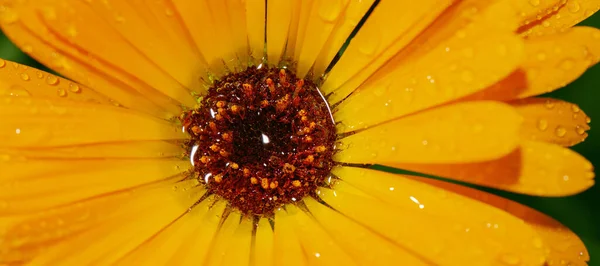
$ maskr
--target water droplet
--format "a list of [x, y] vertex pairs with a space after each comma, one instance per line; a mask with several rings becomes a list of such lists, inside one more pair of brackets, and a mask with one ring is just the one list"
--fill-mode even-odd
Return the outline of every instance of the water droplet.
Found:
[[461, 75], [461, 76], [463, 80], [464, 81], [468, 83], [472, 82], [474, 80], [474, 76], [472, 72], [468, 70], [464, 70]]
[[71, 92], [78, 93], [82, 90], [81, 89], [79, 85], [75, 83], [71, 83], [69, 86], [69, 89]]
[[20, 76], [23, 81], [28, 81], [30, 80], [30, 76], [29, 75], [25, 73], [21, 73], [21, 74]]
[[0, 68], [4, 68], [6, 65], [6, 61], [2, 59], [0, 59]]
[[540, 119], [539, 121], [538, 119], [538, 125], [537, 125], [539, 130], [544, 131], [548, 128], [548, 121], [544, 119]]
[[336, 20], [339, 16], [342, 10], [343, 4], [341, 0], [331, 0], [329, 1], [322, 1], [319, 8], [318, 12], [319, 16], [323, 21], [332, 23], [336, 21]]
[[579, 113], [581, 110], [578, 105], [573, 104], [571, 107], [572, 111], [575, 113]]
[[565, 128], [562, 126], [558, 126], [555, 131], [556, 135], [559, 137], [563, 137], [565, 136], [567, 132], [566, 128]]
[[567, 6], [568, 10], [572, 13], [577, 13], [581, 8], [580, 4], [576, 1], [568, 1]]
[[64, 89], [60, 88], [57, 91], [57, 95], [60, 97], [65, 97], [67, 96], [67, 92]]
[[555, 103], [554, 102], [550, 100], [546, 100], [545, 105], [546, 108], [549, 109], [553, 109], [555, 105]]
[[1, 13], [1, 18], [2, 22], [6, 24], [10, 24], [14, 23], [19, 20], [19, 16], [16, 12], [9, 10], [7, 10]]
[[20, 97], [27, 97], [31, 96], [30, 92], [28, 91], [23, 87], [18, 85], [13, 85], [15, 86], [12, 86], [7, 90], [5, 94], [9, 96]]
[[57, 76], [52, 75], [48, 75], [46, 79], [46, 83], [49, 85], [53, 85], [53, 86], [58, 84], [59, 82], [59, 78], [55, 77]]
[[172, 9], [168, 8], [166, 9], [165, 10], [165, 15], [169, 17], [173, 15], [174, 13], [174, 11]]
[[534, 247], [537, 248], [542, 248], [543, 246], [543, 241], [542, 239], [538, 237], [534, 237], [533, 241], [532, 242]]
[[503, 254], [500, 258], [501, 262], [502, 262], [507, 265], [519, 265], [521, 261], [521, 259], [517, 256], [513, 254], [507, 253], [505, 254]]
[[573, 60], [567, 59], [560, 63], [560, 68], [566, 71], [570, 70], [574, 67], [575, 63], [574, 64]]
[[543, 52], [541, 52], [537, 54], [537, 59], [540, 61], [544, 61], [546, 58], [546, 54]]
[[42, 71], [38, 71], [37, 70], [36, 75], [39, 79], [42, 79], [44, 77], [44, 73]]
[[367, 36], [365, 36], [368, 41], [363, 44], [363, 45], [359, 47], [359, 52], [369, 56], [374, 54], [378, 49], [381, 41], [381, 33], [374, 29], [372, 29], [368, 31], [363, 31], [365, 32]]
[[530, 0], [529, 2], [532, 6], [536, 7], [540, 5], [540, 0]]
[[585, 129], [582, 127], [578, 125], [577, 127], [576, 125], [576, 130], [577, 134], [582, 135], [586, 134], [585, 133]]

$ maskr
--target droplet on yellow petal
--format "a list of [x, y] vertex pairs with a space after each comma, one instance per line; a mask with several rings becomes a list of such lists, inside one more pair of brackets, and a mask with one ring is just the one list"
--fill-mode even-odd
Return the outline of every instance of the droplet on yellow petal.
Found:
[[298, 62], [297, 73], [298, 77], [303, 77], [308, 73], [327, 40], [336, 28], [336, 25], [345, 12], [350, 1], [344, 0], [325, 1], [318, 0], [313, 2], [310, 12], [307, 13], [308, 18], [305, 27], [301, 29], [305, 31], [305, 37], [295, 44], [295, 49], [300, 52], [294, 56], [295, 61]]
[[373, 4], [375, 0], [350, 0], [348, 4], [347, 8], [339, 20], [326, 43], [321, 48], [321, 50], [313, 66], [313, 71], [316, 77], [323, 74], [336, 55], [338, 54], [340, 49], [346, 41], [348, 37], [358, 24], [369, 9]]
[[468, 100], [479, 99], [510, 100], [517, 98], [525, 98], [550, 92], [565, 86], [580, 76], [590, 67], [600, 61], [600, 30], [588, 27], [575, 27], [563, 32], [526, 40], [525, 45], [526, 57], [520, 68], [508, 77], [483, 91], [467, 97]]
[[275, 1], [267, 2], [266, 25], [266, 45], [268, 62], [272, 65], [277, 66], [283, 54], [291, 21], [294, 4], [293, 1], [288, 0], [286, 1]]
[[[358, 189], [362, 189], [361, 184], [374, 188], [377, 199], [370, 199], [353, 194], [336, 187], [332, 190], [321, 189], [319, 196], [323, 201], [342, 214], [381, 235], [415, 255], [432, 264], [443, 265], [481, 265], [492, 264], [506, 254], [514, 254], [525, 264], [536, 265], [544, 255], [544, 250], [524, 242], [536, 236], [535, 232], [519, 220], [506, 213], [460, 196], [443, 194], [445, 192], [430, 186], [421, 186], [421, 189], [410, 190], [401, 186], [401, 181], [395, 183], [392, 178], [404, 178], [375, 170], [348, 170], [339, 176], [343, 180], [345, 175], [353, 176]], [[473, 216], [478, 216], [478, 218], [468, 219]], [[389, 203], [392, 197], [394, 203]], [[396, 189], [390, 190], [390, 186]]]
[[0, 208], [0, 214], [8, 214], [29, 213], [94, 197], [159, 181], [178, 175], [191, 167], [187, 161], [167, 159], [163, 160], [158, 159], [138, 160], [105, 160], [101, 159], [91, 160], [23, 160], [16, 159], [0, 162], [3, 171], [0, 175], [0, 201], [5, 203]]
[[341, 162], [358, 163], [371, 163], [386, 164], [402, 162], [407, 163], [450, 163], [483, 161], [501, 157], [511, 152], [517, 147], [519, 138], [518, 132], [522, 119], [512, 107], [501, 103], [493, 102], [470, 102], [450, 105], [437, 108], [419, 113], [357, 132], [340, 140], [342, 146], [340, 152], [336, 154], [334, 159]]
[[[70, 12], [56, 3], [49, 2], [33, 5], [29, 3], [18, 4], [19, 12], [28, 12], [34, 15], [41, 11], [52, 12], [53, 16], [36, 16], [41, 24], [63, 41], [66, 40], [72, 51], [85, 51], [84, 55], [78, 54], [79, 58], [84, 61], [94, 60], [105, 66], [127, 74], [151, 87], [146, 89], [153, 93], [161, 95], [165, 101], [173, 99], [185, 106], [192, 107], [195, 103], [187, 86], [196, 81], [199, 60], [196, 56], [185, 53], [186, 48], [176, 49], [171, 53], [173, 43], [169, 42], [158, 33], [151, 30], [156, 27], [148, 27], [147, 23], [131, 5], [119, 2], [112, 3], [110, 8], [96, 0], [89, 4], [79, 1], [69, 1], [69, 7], [77, 12]], [[81, 29], [88, 27], [93, 24], [93, 30], [79, 30], [76, 36], [69, 36], [69, 27]], [[197, 83], [191, 87], [200, 89]], [[146, 45], [150, 41], [154, 45]]]
[[551, 144], [541, 142], [523, 141], [520, 145], [521, 147], [505, 157], [487, 162], [464, 164], [389, 164], [396, 167], [453, 179], [461, 181], [523, 194], [542, 196], [564, 196], [576, 194], [589, 188], [594, 184], [594, 176], [592, 164], [580, 155], [566, 148]]
[[[392, 1], [381, 1], [352, 41], [345, 50], [343, 55], [329, 73], [322, 87], [323, 91], [327, 93], [337, 90], [343, 86], [347, 86], [347, 91], [351, 91], [355, 88], [391, 57], [408, 44], [444, 10], [454, 1], [447, 0], [440, 1], [427, 0], [418, 2]], [[350, 80], [353, 84], [344, 84]], [[353, 78], [356, 74], [358, 78]]]
[[518, 29], [518, 33], [524, 36], [530, 37], [534, 37], [558, 33], [571, 27], [591, 16], [600, 9], [600, 1], [596, 0], [563, 0], [565, 1], [560, 1], [558, 5], [554, 5], [552, 9], [544, 15], [539, 15], [535, 17], [535, 20], [529, 22]]
[[524, 121], [520, 134], [524, 139], [554, 143], [565, 146], [571, 146], [584, 141], [587, 136], [586, 131], [590, 129], [588, 122], [589, 118], [577, 105], [559, 100], [548, 98], [525, 98], [527, 99], [510, 102], [522, 116]]
[[[71, 79], [87, 86], [129, 108], [158, 116], [162, 118], [171, 117], [177, 114], [181, 111], [180, 107], [166, 99], [154, 90], [143, 84], [139, 80], [135, 80], [121, 72], [107, 66], [92, 58], [85, 58], [80, 54], [75, 52], [68, 44], [52, 35], [46, 34], [41, 36], [37, 33], [47, 29], [38, 16], [33, 13], [31, 9], [26, 9], [20, 13], [23, 18], [23, 23], [1, 24], [4, 33], [8, 35], [17, 45], [31, 44], [36, 48], [29, 53], [32, 57]], [[57, 90], [50, 90], [45, 93], [51, 93], [58, 95]]]
[[198, 227], [202, 225], [204, 217], [207, 213], [210, 205], [214, 202], [214, 197], [209, 197], [201, 202], [188, 212], [155, 236], [121, 259], [115, 264], [124, 266], [129, 265], [151, 264], [160, 265], [168, 265], [172, 259], [176, 259], [176, 255], [179, 250], [187, 248], [185, 245], [190, 238], [195, 237], [196, 232], [200, 230]]
[[304, 200], [311, 214], [337, 243], [360, 265], [385, 265], [389, 264], [394, 265], [413, 265], [417, 266], [426, 265], [430, 265], [427, 260], [423, 260], [405, 249], [403, 246], [397, 245], [388, 239], [385, 234], [377, 234], [341, 213], [327, 206], [322, 204], [311, 198], [308, 198]]
[[487, 35], [467, 30], [465, 38], [455, 36], [424, 55], [394, 66], [386, 66], [387, 71], [380, 70], [378, 74], [362, 85], [336, 108], [335, 118], [344, 122], [344, 126], [358, 129], [366, 127], [451, 101], [485, 88], [495, 83], [511, 73], [520, 64], [523, 53], [523, 44], [519, 38], [509, 34], [503, 34]]
[[214, 237], [219, 228], [222, 216], [226, 207], [226, 202], [222, 201], [216, 201], [216, 203], [209, 201], [207, 205], [200, 205], [193, 208], [201, 207], [206, 210], [203, 218], [197, 221], [196, 219], [195, 230], [186, 237], [182, 245], [168, 263], [170, 265], [183, 265], [188, 266], [199, 265], [203, 265], [208, 257], [214, 242]]
[[225, 265], [237, 265], [244, 266], [249, 264], [252, 227], [252, 222], [248, 219], [240, 219], [242, 218], [240, 214], [234, 211], [229, 214], [219, 227], [215, 233], [213, 241], [206, 260], [203, 264], [208, 266]]
[[254, 265], [259, 265], [270, 266], [274, 265], [273, 258], [274, 246], [274, 233], [269, 222], [267, 218], [261, 218], [256, 226], [256, 231], [254, 239], [254, 243], [251, 258], [253, 258]]
[[[35, 257], [30, 265], [46, 265], [59, 263], [87, 264], [97, 259], [102, 260], [104, 264], [111, 264], [127, 253], [141, 244], [140, 242], [149, 238], [160, 231], [167, 224], [173, 221], [186, 210], [195, 201], [194, 197], [190, 198], [198, 188], [193, 188], [193, 182], [180, 182], [172, 179], [159, 183], [141, 187], [134, 191], [129, 190], [94, 198], [48, 210], [40, 213], [17, 217], [4, 225], [0, 219], [4, 241], [0, 245], [0, 253], [9, 255], [0, 257], [0, 262], [13, 261], [28, 260]], [[76, 254], [72, 252], [74, 246], [87, 247]], [[111, 249], [119, 242], [118, 249]], [[179, 189], [173, 189], [173, 185], [178, 185]], [[138, 214], [132, 217], [132, 213]]]
[[585, 246], [578, 236], [562, 224], [550, 217], [540, 212], [519, 203], [482, 191], [467, 187], [431, 179], [414, 177], [416, 181], [429, 183], [442, 189], [447, 190], [451, 193], [457, 193], [463, 195], [505, 211], [524, 221], [528, 225], [539, 235], [523, 243], [537, 247], [546, 246], [549, 250], [546, 260], [546, 265], [562, 265], [587, 266], [587, 262], [590, 258]]
[[284, 265], [297, 266], [308, 265], [305, 254], [302, 249], [298, 235], [295, 231], [292, 214], [288, 214], [286, 211], [281, 209], [275, 212], [274, 222], [276, 223], [274, 234], [273, 252], [275, 265]]
[[[445, 49], [444, 44], [465, 44], [460, 46], [467, 48], [472, 35], [480, 37], [491, 33], [510, 32], [511, 28], [504, 25], [512, 24], [508, 14], [513, 10], [506, 2], [472, 1], [461, 1], [447, 8], [451, 1], [438, 1], [413, 3], [399, 2], [392, 3], [380, 3], [345, 51], [343, 55], [328, 75], [322, 87], [325, 93], [336, 92], [329, 97], [330, 103], [335, 103], [343, 99], [361, 85], [372, 75], [381, 75], [397, 68], [411, 69], [411, 64], [434, 49]], [[464, 49], [461, 53], [467, 56], [475, 56], [473, 49]], [[372, 19], [378, 11], [382, 13], [382, 21]], [[407, 25], [408, 29], [403, 27], [384, 27], [388, 25]], [[499, 49], [494, 45], [494, 50], [509, 52], [507, 47]], [[405, 10], [411, 14], [398, 14], [396, 10]], [[368, 28], [372, 22], [373, 29]], [[434, 6], [428, 8], [429, 3]], [[376, 48], [369, 51], [372, 46]]]
[[3, 122], [0, 126], [0, 138], [4, 140], [0, 145], [6, 147], [48, 147], [98, 143], [141, 140], [161, 140], [186, 139], [185, 135], [171, 123], [123, 108], [94, 104], [79, 103], [66, 100], [48, 100], [24, 97], [0, 97], [0, 117]]
[[8, 159], [12, 158], [17, 159], [23, 158], [30, 159], [104, 159], [117, 158], [121, 159], [148, 158], [173, 158], [182, 156], [184, 152], [180, 144], [164, 141], [129, 141], [127, 142], [118, 142], [65, 146], [30, 149], [24, 148], [0, 148], [0, 155]]
[[299, 210], [294, 205], [289, 205], [285, 208], [289, 210], [291, 209], [294, 214], [292, 217], [295, 221], [295, 228], [308, 262], [308, 265], [357, 265], [350, 254], [342, 249], [339, 243], [334, 240], [309, 213]]
[[[59, 98], [59, 91], [69, 91], [68, 98], [70, 100], [92, 103], [107, 104], [112, 104], [107, 97], [87, 88], [83, 88], [78, 84], [53, 75], [36, 69], [12, 62], [8, 63], [17, 65], [17, 67], [0, 68], [0, 96], [30, 97], [39, 98]], [[23, 76], [29, 77], [23, 80]], [[2, 61], [6, 64], [8, 62]], [[74, 90], [75, 87], [79, 89]]]
[[264, 57], [265, 39], [265, 22], [266, 2], [262, 0], [246, 0], [246, 22], [248, 38], [248, 42], [250, 49], [250, 54], [254, 62], [258, 63], [262, 62], [262, 58]]

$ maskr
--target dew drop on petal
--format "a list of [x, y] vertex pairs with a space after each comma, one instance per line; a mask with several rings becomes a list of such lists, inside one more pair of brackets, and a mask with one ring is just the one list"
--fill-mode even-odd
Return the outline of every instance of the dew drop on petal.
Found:
[[5, 93], [5, 95], [9, 96], [22, 97], [27, 97], [31, 96], [30, 92], [25, 89], [24, 87], [17, 85], [12, 85]]
[[507, 253], [502, 255], [501, 254], [500, 261], [506, 265], [519, 265], [521, 261], [521, 259], [517, 256], [513, 254]]
[[64, 89], [60, 88], [57, 91], [57, 95], [60, 97], [65, 97], [67, 96], [67, 92]]
[[548, 121], [545, 119], [541, 119], [539, 120], [538, 121], [538, 125], [537, 125], [539, 130], [544, 131], [548, 128]]
[[540, 5], [540, 0], [529, 0], [529, 2], [532, 6], [536, 7]]
[[69, 86], [69, 91], [76, 93], [78, 93], [82, 90], [81, 89], [79, 85], [75, 83], [71, 83]]
[[55, 77], [57, 76], [52, 75], [48, 75], [46, 79], [46, 83], [49, 85], [55, 86], [53, 85], [58, 85], [59, 81], [59, 78]]
[[6, 65], [6, 61], [2, 59], [0, 59], [0, 68], [4, 68]]
[[555, 131], [556, 135], [559, 137], [563, 137], [565, 136], [567, 132], [566, 128], [565, 128], [562, 126], [558, 126]]
[[30, 76], [28, 74], [24, 73], [23, 72], [20, 76], [23, 81], [28, 81], [30, 80]]

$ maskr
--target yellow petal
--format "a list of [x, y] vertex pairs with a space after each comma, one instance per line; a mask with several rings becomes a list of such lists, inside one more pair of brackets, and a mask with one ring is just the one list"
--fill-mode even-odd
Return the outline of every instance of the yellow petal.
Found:
[[589, 17], [600, 9], [600, 0], [567, 0], [565, 1], [560, 1], [559, 5], [553, 7], [552, 11], [545, 15], [536, 16], [535, 20], [530, 21], [525, 25], [518, 29], [518, 31], [521, 35], [529, 37], [534, 37], [558, 33], [571, 27]]
[[253, 258], [253, 265], [270, 266], [274, 265], [273, 256], [274, 249], [274, 233], [269, 222], [267, 218], [261, 218], [258, 222], [256, 226], [256, 231], [254, 239], [254, 243], [251, 257]]
[[299, 51], [295, 56], [295, 61], [298, 62], [297, 70], [297, 74], [300, 78], [306, 76], [324, 45], [336, 27], [335, 26], [342, 17], [349, 5], [349, 0], [338, 0], [334, 1], [328, 0], [314, 0], [309, 12], [305, 15], [308, 16], [306, 26], [302, 28], [308, 36], [308, 38], [304, 38], [298, 41], [295, 45], [295, 49]]
[[186, 139], [186, 135], [169, 122], [148, 116], [122, 108], [102, 105], [81, 103], [64, 100], [52, 100], [24, 97], [0, 97], [0, 119], [4, 122], [0, 123], [0, 137], [3, 141], [0, 146], [7, 147], [47, 147], [108, 142], [143, 140], [155, 140]]
[[[86, 261], [95, 259], [104, 260], [104, 264], [108, 264], [140, 244], [139, 240], [147, 239], [160, 230], [162, 226], [174, 220], [186, 210], [200, 196], [195, 193], [201, 193], [192, 181], [178, 182], [180, 177], [155, 184], [74, 203], [39, 213], [24, 216], [0, 217], [0, 234], [3, 240], [0, 244], [0, 262], [27, 261], [35, 257], [35, 261], [31, 265], [55, 265], [58, 259], [61, 265], [87, 265]], [[72, 252], [75, 246], [78, 251], [76, 255]], [[173, 190], [175, 184], [179, 189]], [[11, 254], [7, 258], [4, 254]]]
[[[331, 103], [335, 103], [343, 99], [357, 88], [371, 76], [380, 76], [399, 68], [411, 68], [412, 63], [432, 50], [440, 48], [445, 49], [444, 43], [451, 39], [455, 39], [467, 34], [465, 30], [469, 29], [475, 32], [482, 32], [476, 36], [480, 36], [508, 33], [512, 30], [513, 21], [507, 18], [512, 10], [509, 4], [505, 2], [479, 1], [472, 0], [455, 2], [451, 7], [445, 8], [449, 1], [436, 1], [435, 6], [426, 11], [426, 17], [422, 18], [414, 25], [410, 25], [410, 31], [403, 33], [396, 42], [386, 49], [386, 43], [380, 43], [378, 33], [363, 27], [352, 41], [336, 65], [329, 74], [322, 87], [325, 93], [336, 92], [328, 98]], [[409, 4], [402, 2], [403, 5], [418, 5], [409, 9], [412, 14], [406, 17], [412, 19], [419, 15], [421, 8], [425, 7], [427, 3], [422, 2]], [[358, 39], [366, 43], [353, 50], [351, 49]], [[403, 30], [403, 27], [391, 27], [388, 33], [397, 30]], [[396, 9], [391, 8], [388, 12], [396, 16]], [[362, 32], [373, 36], [360, 37]], [[388, 49], [379, 56], [376, 52], [384, 50]], [[397, 22], [386, 22], [392, 25], [398, 25]], [[354, 67], [359, 67], [360, 72], [355, 72]], [[471, 51], [466, 50], [466, 56], [470, 55]], [[370, 24], [371, 17], [364, 25]], [[378, 29], [389, 27], [377, 26]], [[373, 51], [367, 50], [376, 46]], [[379, 11], [379, 5], [374, 12]], [[392, 20], [398, 20], [395, 16]], [[413, 35], [413, 31], [419, 34]], [[494, 46], [491, 50], [497, 50]], [[364, 51], [368, 51], [367, 56]]]
[[526, 206], [498, 196], [474, 189], [436, 180], [414, 177], [415, 181], [426, 182], [437, 187], [463, 195], [490, 205], [499, 209], [504, 210], [521, 219], [530, 226], [538, 234], [540, 238], [534, 238], [531, 243], [535, 246], [545, 246], [550, 249], [546, 261], [546, 265], [560, 265], [587, 266], [587, 262], [590, 258], [585, 246], [576, 234], [557, 221], [550, 217]]
[[349, 254], [342, 250], [338, 243], [332, 238], [328, 234], [309, 214], [297, 209], [294, 205], [287, 205], [286, 210], [291, 214], [295, 221], [295, 227], [305, 254], [309, 265], [357, 265], [357, 263], [353, 260]]
[[531, 1], [513, 0], [508, 0], [512, 5], [514, 9], [514, 16], [518, 18], [520, 22], [518, 26], [521, 27], [528, 25], [542, 18], [551, 14], [557, 10], [563, 5], [565, 1], [557, 0], [535, 0]]
[[[223, 221], [215, 235], [207, 259], [203, 265], [211, 266], [222, 265], [241, 265], [246, 266], [249, 262], [250, 256], [251, 234], [252, 230], [251, 221], [247, 219], [242, 220], [240, 214], [236, 212], [232, 212]], [[235, 234], [239, 230], [246, 232], [242, 234]], [[239, 249], [234, 249], [235, 245], [239, 247]], [[229, 261], [228, 264], [224, 262]]]
[[75, 101], [101, 104], [112, 105], [111, 101], [105, 96], [80, 84], [58, 77], [52, 74], [23, 65], [14, 62], [10, 62], [0, 59], [0, 96], [7, 96], [45, 98], [58, 99], [63, 98]]
[[79, 145], [41, 148], [37, 147], [11, 148], [0, 148], [0, 161], [16, 158], [35, 159], [103, 159], [118, 158], [122, 159], [147, 158], [178, 158], [185, 154], [181, 144], [164, 141], [131, 141], [129, 142], [120, 142], [102, 143], [86, 145]]
[[261, 62], [264, 56], [265, 40], [265, 23], [266, 1], [262, 0], [246, 0], [246, 20], [248, 39], [248, 43], [250, 48], [250, 52], [254, 62], [257, 63]]
[[281, 1], [273, 1], [267, 2], [266, 25], [266, 44], [268, 61], [270, 65], [277, 66], [283, 54], [292, 17], [294, 2], [290, 0], [285, 0]]
[[546, 93], [561, 88], [578, 78], [590, 67], [597, 63], [600, 59], [600, 30], [588, 27], [574, 27], [563, 32], [526, 40], [525, 45], [526, 58], [517, 71], [508, 77], [493, 86], [468, 97], [464, 100], [486, 99], [505, 100], [529, 97]]
[[188, 161], [151, 159], [145, 160], [95, 160], [13, 160], [0, 162], [0, 166], [3, 170], [0, 176], [0, 214], [26, 213], [45, 209], [94, 197], [159, 181], [178, 175], [191, 167]]
[[323, 46], [313, 66], [313, 73], [317, 76], [322, 75], [333, 60], [338, 54], [340, 50], [345, 43], [352, 32], [360, 22], [374, 3], [374, 0], [349, 0], [348, 6], [342, 16], [339, 20], [326, 43]]
[[580, 155], [566, 148], [551, 144], [541, 142], [523, 141], [520, 148], [502, 158], [486, 162], [462, 164], [391, 164], [391, 166], [453, 179], [461, 181], [529, 195], [546, 196], [564, 196], [576, 194], [591, 187], [594, 183], [594, 176], [592, 164]]
[[408, 163], [450, 163], [483, 161], [502, 157], [515, 149], [518, 144], [518, 132], [522, 119], [512, 107], [498, 102], [469, 102], [449, 105], [422, 112], [364, 130], [341, 139], [341, 151], [335, 155], [334, 159], [340, 162], [357, 163], [371, 163], [386, 164], [399, 162]]
[[423, 260], [389, 240], [385, 234], [378, 234], [364, 227], [347, 217], [331, 208], [320, 203], [311, 198], [306, 198], [304, 201], [312, 215], [336, 242], [360, 265], [413, 265], [417, 266], [424, 265], [432, 265], [425, 260]]
[[[174, 100], [191, 108], [196, 103], [190, 93], [191, 88], [201, 90], [197, 77], [205, 70], [200, 70], [198, 57], [188, 53], [184, 46], [171, 54], [172, 41], [164, 37], [151, 23], [139, 15], [135, 8], [122, 2], [116, 2], [106, 5], [96, 1], [89, 3], [70, 0], [61, 4], [54, 1], [41, 1], [32, 6], [29, 2], [11, 1], [19, 17], [18, 22], [23, 23], [41, 35], [42, 41], [55, 42], [54, 46], [62, 46], [61, 52], [66, 53], [82, 61], [94, 61], [93, 65], [103, 69], [105, 75], [125, 76], [122, 81], [129, 80], [138, 84], [134, 89], [141, 93], [146, 93], [160, 104]], [[27, 50], [35, 55], [37, 47], [30, 46]], [[182, 40], [174, 42], [186, 46]]]
[[[109, 97], [124, 106], [162, 117], [167, 117], [179, 114], [181, 108], [162, 94], [141, 81], [136, 79], [122, 70], [117, 69], [102, 62], [94, 59], [75, 49], [63, 39], [51, 34], [49, 29], [35, 12], [35, 9], [20, 6], [18, 10], [8, 7], [4, 8], [0, 13], [5, 19], [0, 20], [2, 29], [11, 39], [27, 53], [39, 61], [68, 77]], [[7, 21], [6, 17], [13, 18]]]
[[[343, 55], [329, 73], [322, 87], [324, 92], [328, 93], [339, 88], [350, 79], [354, 86], [348, 85], [345, 90], [350, 92], [392, 56], [409, 43], [443, 11], [452, 4], [453, 0], [425, 0], [417, 2], [395, 1], [381, 1], [364, 24], [345, 50]], [[355, 74], [359, 77], [351, 80]]]
[[299, 239], [298, 234], [295, 232], [294, 227], [293, 217], [284, 210], [277, 210], [274, 217], [275, 226], [273, 247], [274, 261], [274, 265], [287, 265], [294, 266], [309, 265], [303, 252]]
[[588, 134], [585, 132], [590, 129], [588, 124], [590, 119], [577, 105], [560, 100], [548, 98], [526, 98], [526, 99], [514, 101], [510, 103], [521, 115], [525, 119], [520, 134], [524, 139], [554, 143], [565, 146], [571, 146], [584, 141]]
[[253, 227], [254, 227], [253, 221], [246, 217], [241, 220], [242, 221], [238, 220], [239, 225], [235, 229], [232, 236], [228, 246], [225, 247], [224, 255], [222, 265], [241, 266], [246, 266], [250, 265], [251, 245]]
[[[215, 197], [210, 197], [195, 206], [187, 213], [175, 221], [164, 230], [160, 232], [145, 243], [141, 245], [135, 250], [120, 260], [116, 265], [168, 265], [171, 260], [176, 258], [176, 255], [179, 250], [188, 248], [184, 244], [191, 238], [197, 236], [195, 235], [203, 221], [204, 217], [208, 212], [209, 207]], [[199, 250], [194, 254], [202, 256], [198, 254], [204, 250]]]
[[378, 74], [362, 85], [336, 108], [336, 118], [343, 121], [344, 126], [356, 129], [364, 128], [440, 104], [451, 101], [485, 88], [495, 83], [510, 74], [520, 64], [523, 53], [523, 45], [520, 38], [510, 33], [489, 35], [484, 33], [485, 28], [480, 27], [466, 30], [460, 35], [456, 35], [421, 57], [409, 61], [405, 64], [396, 65], [388, 70], [381, 69]]
[[353, 194], [335, 186], [333, 190], [321, 189], [319, 195], [323, 201], [336, 210], [373, 231], [384, 236], [403, 248], [435, 265], [491, 265], [517, 261], [525, 265], [541, 265], [545, 256], [543, 246], [533, 246], [532, 241], [537, 235], [531, 228], [525, 225], [518, 219], [505, 212], [470, 199], [424, 184], [412, 181], [404, 177], [373, 170], [353, 168], [343, 168], [335, 173], [343, 180], [347, 177], [353, 185], [379, 199], [370, 199]]
[[[199, 192], [200, 188], [194, 180], [178, 183], [179, 188], [174, 191], [172, 185], [161, 187], [151, 194], [137, 197], [128, 202], [122, 202], [117, 211], [109, 216], [107, 220], [80, 234], [52, 247], [38, 256], [32, 261], [31, 265], [54, 265], [59, 263], [63, 265], [87, 265], [94, 263], [109, 265], [117, 261], [159, 232], [187, 212], [189, 207], [196, 201], [197, 197], [190, 197], [195, 192]], [[86, 247], [72, 253], [74, 247]], [[138, 215], [132, 216], [132, 212]]]
[[[167, 265], [173, 265], [192, 266], [203, 265], [208, 257], [214, 242], [214, 237], [219, 227], [222, 220], [221, 218], [226, 207], [226, 202], [222, 201], [216, 201], [213, 206], [212, 204], [206, 205], [201, 208], [207, 208], [206, 214], [201, 221], [195, 220], [194, 222], [196, 230], [188, 235], [184, 241], [185, 241]], [[200, 205], [193, 208], [201, 207]]]

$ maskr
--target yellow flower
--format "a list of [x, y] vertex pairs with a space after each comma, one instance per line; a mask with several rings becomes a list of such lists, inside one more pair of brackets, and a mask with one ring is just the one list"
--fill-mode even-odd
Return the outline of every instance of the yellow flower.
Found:
[[[576, 105], [549, 98], [531, 98], [566, 85], [600, 59], [600, 30], [573, 26], [599, 9], [599, 0], [431, 0], [409, 1], [383, 0], [256, 0], [196, 1], [2, 0], [0, 23], [5, 33], [27, 53], [69, 79], [0, 60], [0, 265], [293, 265], [585, 265], [589, 255], [578, 237], [555, 220], [523, 205], [481, 191], [433, 179], [379, 172], [365, 167], [379, 164], [528, 195], [558, 196], [573, 195], [594, 185], [592, 164], [566, 147], [585, 140], [589, 119]], [[325, 95], [336, 124], [327, 119], [313, 84]], [[276, 157], [272, 151], [255, 145], [258, 140], [286, 156]], [[261, 139], [249, 134], [264, 132]]]

